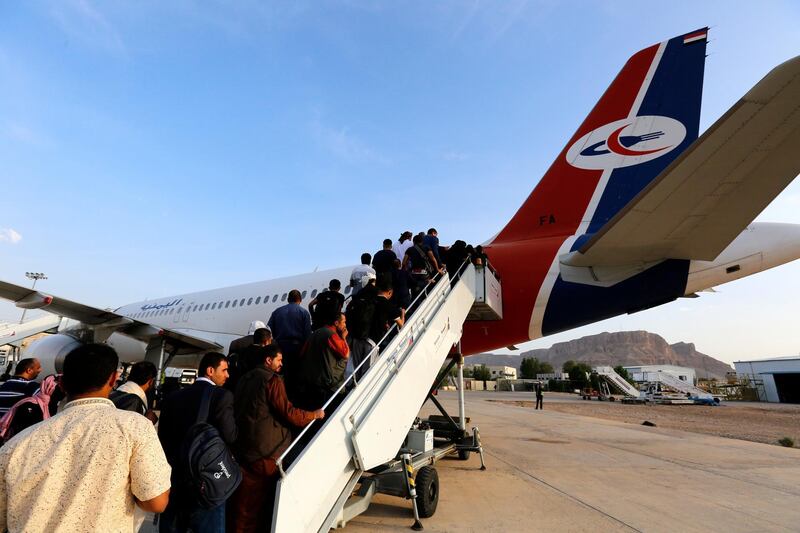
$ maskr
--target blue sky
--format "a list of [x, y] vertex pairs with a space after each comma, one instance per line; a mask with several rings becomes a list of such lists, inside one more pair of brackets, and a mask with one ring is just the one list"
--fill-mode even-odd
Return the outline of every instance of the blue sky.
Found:
[[[513, 214], [627, 58], [645, 46], [703, 26], [711, 25], [701, 129], [710, 125], [773, 66], [800, 53], [800, 7], [794, 2], [445, 2], [140, 2], [64, 0], [3, 3], [0, 7], [0, 165], [3, 189], [0, 203], [0, 279], [25, 284], [24, 271], [44, 271], [49, 277], [41, 289], [85, 303], [111, 308], [140, 299], [247, 282], [355, 263], [361, 251], [377, 249], [383, 238], [436, 225], [444, 242], [460, 238], [479, 243], [494, 234]], [[523, 346], [540, 346], [600, 331], [645, 329], [662, 334], [671, 342], [692, 340], [700, 350], [723, 360], [798, 353], [800, 344], [794, 323], [800, 298], [800, 264], [793, 264], [722, 287], [720, 293], [596, 324]], [[800, 185], [792, 184], [759, 219], [800, 223]], [[2, 303], [0, 319], [14, 320], [20, 311]]]

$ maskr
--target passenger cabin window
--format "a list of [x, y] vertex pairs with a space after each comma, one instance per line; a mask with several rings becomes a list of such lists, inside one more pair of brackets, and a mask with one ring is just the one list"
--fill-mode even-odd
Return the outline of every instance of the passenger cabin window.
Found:
[[232, 307], [236, 307], [238, 302], [237, 300], [233, 300], [232, 303]]
[[307, 291], [305, 290], [304, 290], [301, 295], [302, 298], [305, 299], [307, 295]]
[[226, 301], [225, 306], [226, 310], [230, 305], [230, 301]]
[[246, 299], [242, 298], [239, 305], [242, 306], [244, 306], [245, 302], [245, 300]]
[[286, 301], [287, 297], [287, 293], [284, 293], [281, 297], [281, 302]]
[[217, 305], [217, 304], [218, 303], [214, 302], [211, 307], [212, 310], [216, 309]]
[[318, 292], [316, 289], [314, 289], [311, 294], [312, 299], [313, 298], [316, 297], [316, 296]]
[[169, 315], [172, 315], [174, 311], [174, 309], [170, 309], [169, 311]]
[[272, 301], [275, 302], [276, 302], [278, 298], [278, 294], [276, 294], [275, 296], [274, 294]]
[[352, 287], [348, 285], [345, 289], [345, 294], [350, 294], [352, 290]]
[[260, 304], [261, 298], [260, 296], [256, 298], [255, 303], [256, 305]]

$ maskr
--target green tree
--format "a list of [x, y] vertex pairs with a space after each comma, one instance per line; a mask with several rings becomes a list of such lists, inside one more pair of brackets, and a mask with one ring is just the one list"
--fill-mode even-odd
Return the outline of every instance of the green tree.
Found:
[[547, 362], [542, 362], [535, 358], [523, 358], [520, 367], [520, 374], [523, 379], [535, 379], [537, 374], [553, 373], [553, 368], [551, 364]]
[[631, 384], [633, 385], [637, 384], [635, 382], [628, 372], [622, 365], [619, 365], [614, 367], [614, 371], [618, 374], [624, 379]]
[[477, 380], [483, 381], [487, 381], [492, 379], [491, 375], [491, 371], [484, 365], [480, 365], [473, 368], [472, 377]]
[[[576, 363], [573, 361], [568, 361], [564, 366], [565, 370], [568, 374], [571, 381], [579, 388], [584, 388], [591, 383], [587, 374], [591, 374], [591, 366], [585, 363]], [[568, 370], [566, 371], [567, 363], [571, 363]]]
[[576, 365], [575, 361], [571, 360], [568, 360], [563, 363], [562, 367], [562, 371], [565, 373], [569, 373], [575, 366]]
[[472, 367], [469, 367], [465, 365], [464, 368], [463, 373], [465, 378], [472, 378], [473, 376], [473, 371]]

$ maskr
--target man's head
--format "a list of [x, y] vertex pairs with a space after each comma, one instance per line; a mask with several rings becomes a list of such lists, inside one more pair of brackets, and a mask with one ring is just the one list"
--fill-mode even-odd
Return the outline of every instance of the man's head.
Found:
[[70, 398], [89, 396], [102, 397], [107, 397], [116, 382], [119, 359], [113, 348], [104, 344], [85, 344], [74, 349], [65, 357], [61, 382], [63, 389]]
[[276, 344], [263, 347], [262, 351], [264, 359], [263, 362], [266, 368], [276, 373], [280, 372], [282, 368], [282, 353], [280, 347]]
[[377, 290], [379, 294], [384, 296], [387, 298], [391, 298], [393, 291], [391, 280], [385, 279], [381, 279], [377, 286]]
[[346, 331], [346, 318], [344, 313], [339, 312], [333, 320], [332, 325], [340, 336], [344, 336], [344, 332]]
[[361, 256], [361, 264], [367, 265], [371, 264], [372, 257], [371, 254], [367, 253], [363, 253]]
[[202, 358], [198, 367], [198, 376], [207, 378], [212, 381], [215, 385], [220, 386], [224, 385], [228, 378], [228, 363], [226, 358], [223, 354], [216, 352], [208, 352]]
[[155, 379], [157, 375], [157, 368], [152, 362], [146, 361], [140, 361], [133, 365], [129, 373], [128, 380], [139, 385], [142, 390], [146, 392], [152, 388]]
[[260, 345], [264, 346], [272, 343], [272, 334], [270, 329], [266, 328], [260, 328], [254, 331], [253, 338], [253, 344]]
[[383, 244], [383, 249], [386, 250], [391, 250], [392, 248], [392, 243], [391, 239], [384, 239]]
[[401, 235], [399, 239], [401, 243], [412, 238], [413, 235], [411, 231], [404, 231]]
[[435, 237], [438, 236], [438, 233], [436, 229], [435, 228], [431, 228], [427, 231], [427, 235]]
[[420, 245], [423, 243], [424, 235], [420, 233], [420, 234], [415, 235], [413, 238], [413, 244], [416, 245]]
[[20, 360], [17, 365], [15, 373], [15, 376], [21, 377], [25, 379], [32, 380], [36, 378], [41, 371], [41, 365], [39, 360], [35, 358], [28, 358]]
[[302, 300], [302, 296], [300, 291], [296, 289], [294, 289], [290, 291], [288, 295], [288, 299], [289, 303], [294, 303], [299, 304]]
[[329, 283], [329, 289], [330, 291], [339, 292], [341, 288], [341, 284], [340, 280], [336, 279], [332, 279]]

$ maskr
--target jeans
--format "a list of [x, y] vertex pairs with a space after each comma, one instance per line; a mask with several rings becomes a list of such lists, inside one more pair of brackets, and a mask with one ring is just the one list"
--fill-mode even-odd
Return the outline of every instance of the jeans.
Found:
[[179, 507], [178, 505], [168, 505], [167, 509], [159, 516], [159, 533], [184, 533], [188, 531], [195, 533], [225, 533], [225, 504], [223, 504], [211, 509], [204, 509], [196, 506], [188, 508]]

